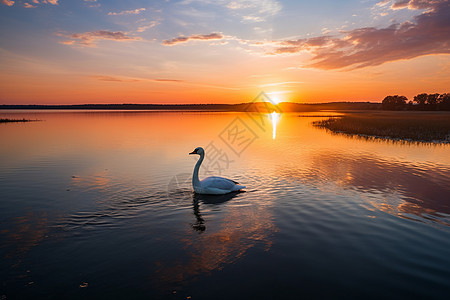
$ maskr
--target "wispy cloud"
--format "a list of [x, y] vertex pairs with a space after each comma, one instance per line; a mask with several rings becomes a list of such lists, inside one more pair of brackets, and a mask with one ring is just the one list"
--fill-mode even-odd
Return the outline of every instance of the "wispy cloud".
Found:
[[57, 35], [66, 37], [71, 40], [62, 41], [59, 43], [63, 44], [70, 45], [78, 44], [79, 45], [92, 47], [95, 46], [96, 41], [101, 40], [112, 40], [121, 42], [126, 41], [136, 41], [141, 40], [141, 37], [129, 36], [125, 33], [119, 31], [115, 32], [103, 30], [99, 30], [97, 31], [80, 33], [76, 33], [68, 35], [60, 33], [57, 33]]
[[242, 0], [240, 1], [235, 1], [227, 2], [225, 6], [236, 14], [240, 15], [243, 22], [261, 22], [265, 21], [268, 17], [276, 15], [282, 8], [281, 4], [277, 1], [273, 0]]
[[183, 5], [190, 5], [194, 3], [200, 3], [204, 5], [208, 4], [211, 5], [217, 5], [227, 9], [233, 14], [238, 17], [241, 18], [242, 22], [248, 23], [259, 22], [264, 22], [269, 17], [273, 16], [277, 14], [281, 11], [282, 7], [279, 1], [275, 0], [238, 0], [234, 1], [226, 0], [185, 0], [178, 3], [178, 4]]
[[86, 5], [87, 3], [89, 7], [99, 7], [101, 6], [100, 3], [99, 4], [97, 0], [84, 0], [85, 3], [86, 1]]
[[37, 6], [27, 3], [24, 3], [24, 7], [27, 8], [36, 8]]
[[104, 75], [93, 75], [95, 76], [90, 76], [91, 78], [96, 79], [100, 81], [117, 82], [138, 82], [141, 80], [135, 79], [129, 79], [116, 77]]
[[200, 35], [182, 36], [178, 37], [168, 40], [164, 40], [162, 43], [163, 45], [168, 46], [176, 45], [177, 44], [187, 42], [193, 40], [220, 40], [224, 38], [224, 36], [220, 33], [210, 33], [212, 34]]
[[116, 16], [119, 15], [123, 15], [138, 14], [144, 11], [146, 11], [146, 8], [139, 8], [137, 9], [132, 10], [128, 10], [117, 12], [109, 12], [108, 15]]
[[143, 32], [160, 24], [160, 22], [158, 21], [149, 21], [151, 22], [142, 23], [142, 21], [139, 27], [138, 26], [137, 32]]
[[[280, 46], [273, 50], [270, 54], [291, 54], [303, 51], [308, 51], [314, 54], [313, 61], [308, 67], [323, 69], [336, 69], [348, 67], [357, 68], [380, 65], [387, 62], [405, 59], [410, 59], [420, 56], [432, 54], [450, 54], [450, 1], [427, 0], [412, 0], [405, 4], [411, 9], [425, 9], [426, 11], [416, 16], [412, 20], [399, 24], [394, 24], [388, 27], [379, 29], [372, 27], [362, 28], [349, 31], [342, 37], [335, 37], [325, 36], [307, 39], [291, 40], [280, 42]], [[395, 1], [392, 5], [405, 5], [404, 1]], [[383, 1], [379, 5], [385, 5], [389, 2]]]
[[177, 83], [184, 82], [184, 80], [174, 79], [170, 79], [163, 78], [159, 79], [152, 79], [153, 81], [160, 82], [172, 82]]
[[105, 75], [94, 75], [89, 77], [100, 81], [115, 82], [133, 82], [148, 81], [158, 82], [177, 83], [181, 83], [186, 81], [179, 79], [158, 78], [128, 78], [120, 77]]
[[392, 1], [390, 0], [384, 0], [382, 1], [381, 1], [377, 3], [376, 2], [376, 6], [383, 7], [381, 6], [385, 6], [390, 2]]
[[179, 84], [196, 86], [209, 88], [229, 90], [241, 90], [241, 87], [231, 87], [215, 85], [206, 84], [197, 82], [193, 82], [180, 79], [162, 78], [139, 78], [121, 77], [106, 75], [94, 75], [88, 77], [96, 80], [108, 82], [126, 83], [141, 82], [154, 82], [164, 84]]

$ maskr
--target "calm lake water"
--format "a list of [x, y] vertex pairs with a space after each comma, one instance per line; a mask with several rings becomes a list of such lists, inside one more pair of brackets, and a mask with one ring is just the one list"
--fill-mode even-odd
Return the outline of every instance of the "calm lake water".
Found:
[[[137, 298], [202, 299], [347, 298], [447, 298], [450, 293], [450, 145], [424, 145], [366, 140], [331, 134], [310, 124], [322, 118], [316, 114], [249, 115], [242, 113], [35, 111], [1, 111], [0, 117], [41, 119], [40, 122], [0, 124], [0, 296], [4, 299], [32, 298], [59, 299], [130, 299]], [[245, 192], [220, 196], [193, 195], [190, 179], [196, 158], [187, 154], [198, 146], [203, 146], [207, 153], [199, 176], [221, 175], [238, 181], [247, 186]]]

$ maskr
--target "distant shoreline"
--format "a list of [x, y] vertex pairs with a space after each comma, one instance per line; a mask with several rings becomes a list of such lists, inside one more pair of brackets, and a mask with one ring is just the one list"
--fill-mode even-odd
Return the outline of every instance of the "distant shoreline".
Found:
[[381, 103], [361, 102], [337, 102], [310, 104], [292, 103], [286, 102], [275, 105], [271, 103], [263, 102], [250, 102], [252, 103], [228, 104], [88, 104], [66, 105], [0, 105], [0, 110], [15, 110], [19, 109], [24, 110], [165, 110], [170, 111], [174, 110], [185, 111], [199, 111], [222, 112], [270, 112], [274, 111], [281, 112], [302, 112], [328, 110], [381, 110]]

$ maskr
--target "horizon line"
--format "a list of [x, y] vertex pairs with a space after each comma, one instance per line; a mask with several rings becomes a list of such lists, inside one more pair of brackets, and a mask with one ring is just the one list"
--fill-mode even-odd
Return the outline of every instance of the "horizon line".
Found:
[[381, 104], [381, 102], [363, 101], [349, 101], [341, 100], [343, 101], [319, 102], [292, 102], [288, 101], [275, 104], [269, 101], [258, 101], [256, 102], [252, 101], [248, 102], [232, 103], [91, 103], [69, 104], [4, 104], [6, 103], [0, 104], [0, 107], [11, 106], [62, 106], [66, 107], [71, 106], [90, 106], [88, 105], [97, 106], [123, 106], [128, 105], [143, 106], [147, 105], [164, 106], [170, 106], [209, 105], [220, 105], [233, 106], [246, 104], [267, 103], [274, 105], [288, 104], [307, 105], [320, 105], [325, 104], [348, 103], [350, 104], [355, 103], [360, 103]]

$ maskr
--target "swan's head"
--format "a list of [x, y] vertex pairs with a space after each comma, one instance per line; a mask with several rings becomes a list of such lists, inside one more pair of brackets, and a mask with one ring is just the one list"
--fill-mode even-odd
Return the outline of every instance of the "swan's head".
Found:
[[191, 154], [189, 155], [196, 154], [200, 155], [204, 154], [204, 149], [201, 147], [197, 147], [195, 150], [188, 154]]

